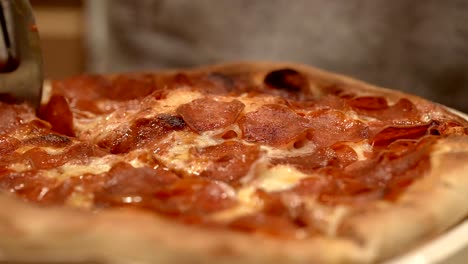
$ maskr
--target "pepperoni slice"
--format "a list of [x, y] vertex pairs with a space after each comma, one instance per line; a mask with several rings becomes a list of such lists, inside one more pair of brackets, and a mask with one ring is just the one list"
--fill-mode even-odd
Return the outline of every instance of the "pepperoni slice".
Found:
[[140, 148], [152, 142], [156, 142], [170, 133], [176, 131], [184, 129], [186, 125], [184, 121], [181, 117], [167, 114], [161, 114], [156, 117], [151, 119], [143, 118], [136, 120], [130, 127], [115, 131], [103, 139], [98, 142], [98, 145], [103, 148], [108, 149], [112, 154], [125, 153], [135, 149]]
[[338, 141], [348, 141], [355, 142], [360, 141], [369, 137], [369, 128], [363, 122], [347, 118], [345, 114], [340, 111], [329, 109], [331, 110], [323, 110], [314, 112], [307, 117], [309, 120], [309, 127], [312, 128], [311, 139], [320, 147], [330, 146], [331, 145]]
[[210, 164], [205, 171], [204, 170], [200, 176], [227, 182], [236, 182], [247, 174], [253, 164], [258, 158], [260, 154], [258, 146], [249, 146], [236, 141], [228, 141], [221, 144], [200, 149], [195, 149], [192, 153], [198, 158], [210, 160]]
[[363, 102], [355, 101], [351, 101], [351, 105], [355, 106], [354, 110], [361, 114], [383, 121], [383, 122], [401, 125], [411, 123], [420, 123], [420, 113], [415, 105], [409, 100], [404, 98], [400, 99], [397, 103], [389, 107], [385, 107], [385, 103], [380, 99], [375, 98], [373, 99], [369, 98], [361, 99], [359, 100], [367, 100], [370, 104], [366, 107]]
[[323, 148], [313, 153], [306, 155], [281, 158], [274, 159], [271, 161], [273, 165], [280, 164], [284, 164], [293, 166], [298, 169], [304, 172], [309, 173], [314, 171], [319, 168], [325, 167], [331, 164], [336, 157], [336, 155], [332, 149], [328, 148]]
[[102, 185], [102, 189], [98, 190], [95, 195], [95, 203], [99, 206], [121, 205], [142, 204], [150, 202], [153, 198], [154, 194], [165, 186], [168, 186], [179, 179], [176, 174], [158, 167], [156, 170], [148, 167], [136, 168], [124, 163], [119, 163], [112, 168], [109, 172], [104, 175], [105, 181]]
[[102, 99], [101, 93], [111, 90], [111, 86], [110, 81], [106, 77], [98, 75], [82, 75], [80, 76], [60, 81], [56, 81], [52, 83], [53, 89], [54, 92], [65, 96], [68, 98], [72, 98], [78, 100], [86, 100], [93, 101], [98, 99]]
[[7, 190], [29, 201], [37, 202], [41, 202], [49, 190], [54, 189], [58, 184], [57, 180], [49, 177], [45, 177], [35, 171], [29, 171], [25, 172], [10, 172], [0, 176], [0, 189]]
[[152, 93], [156, 89], [153, 78], [150, 76], [136, 74], [134, 75], [118, 75], [111, 83], [111, 89], [101, 89], [100, 91], [102, 95], [106, 98], [113, 100], [122, 101], [135, 99], [142, 98]]
[[427, 134], [428, 130], [431, 125], [427, 124], [425, 125], [414, 126], [396, 127], [394, 126], [388, 127], [379, 132], [372, 140], [372, 144], [378, 147], [382, 146], [386, 146], [396, 140], [401, 139], [417, 139]]
[[354, 98], [348, 101], [349, 104], [354, 108], [356, 108], [364, 110], [381, 110], [386, 109], [389, 107], [386, 99], [382, 97], [375, 97], [368, 96], [364, 97], [360, 97]]
[[177, 113], [181, 115], [190, 128], [198, 133], [202, 132], [226, 127], [234, 123], [245, 106], [242, 102], [235, 100], [228, 102], [217, 101], [207, 97], [205, 98], [197, 99], [187, 104], [184, 104], [178, 107]]
[[21, 141], [12, 137], [6, 136], [0, 136], [0, 155], [5, 155], [10, 153], [15, 150], [21, 145]]
[[357, 155], [355, 151], [350, 147], [346, 145], [342, 144], [336, 144], [331, 147], [322, 148], [310, 154], [305, 155], [280, 158], [272, 159], [271, 162], [273, 165], [280, 164], [290, 165], [305, 173], [311, 173], [317, 170], [317, 169], [329, 166], [340, 168], [343, 168], [356, 161], [357, 159]]
[[53, 130], [59, 133], [69, 136], [74, 136], [75, 134], [73, 128], [73, 114], [70, 108], [69, 104], [67, 100], [64, 96], [58, 95], [52, 95], [49, 101], [46, 105], [41, 108], [39, 113], [40, 117], [48, 121], [52, 126]]
[[34, 119], [35, 117], [32, 111], [26, 105], [22, 105], [9, 104], [0, 102], [0, 117], [1, 115], [0, 124], [0, 134], [4, 134], [11, 131], [11, 130], [28, 121], [28, 119]]
[[45, 170], [58, 167], [70, 161], [71, 161], [75, 164], [88, 162], [88, 158], [93, 157], [99, 157], [104, 155], [107, 153], [92, 145], [85, 143], [81, 143], [64, 150], [61, 154], [49, 154], [44, 150], [40, 148], [36, 147], [29, 150], [22, 154], [20, 160], [21, 158], [24, 162], [28, 162], [35, 170], [45, 169]]
[[303, 136], [307, 128], [306, 126], [307, 120], [295, 113], [285, 105], [275, 104], [270, 104], [260, 107], [257, 111], [248, 113], [238, 121], [243, 132], [243, 136], [246, 141], [264, 143], [270, 145], [278, 146], [285, 145], [298, 139]]
[[226, 193], [225, 189], [219, 184], [213, 181], [201, 178], [186, 178], [178, 181], [168, 187], [156, 192], [154, 195], [155, 199], [153, 205], [158, 211], [168, 215], [177, 216], [182, 214], [183, 219], [189, 215], [196, 215], [200, 217], [207, 213], [218, 211], [232, 207], [235, 203], [232, 197], [229, 197]]

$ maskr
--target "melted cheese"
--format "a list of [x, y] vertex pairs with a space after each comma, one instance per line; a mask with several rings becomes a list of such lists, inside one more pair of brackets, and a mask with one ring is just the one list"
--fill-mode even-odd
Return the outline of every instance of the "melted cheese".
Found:
[[271, 104], [278, 103], [278, 98], [274, 96], [266, 95], [251, 97], [247, 94], [242, 94], [237, 98], [235, 98], [239, 100], [245, 105], [244, 112], [246, 113], [255, 111], [262, 106], [266, 104]]
[[366, 154], [372, 152], [372, 145], [369, 144], [368, 140], [362, 140], [364, 141], [356, 142], [346, 142], [345, 144], [352, 148], [356, 153], [359, 161], [365, 160], [367, 159]]
[[265, 151], [269, 157], [274, 158], [291, 157], [304, 155], [313, 153], [316, 151], [317, 147], [314, 143], [310, 141], [306, 141], [304, 145], [305, 146], [303, 146], [299, 148], [295, 148], [292, 146], [285, 151], [285, 149], [272, 147], [273, 146], [268, 146], [264, 145], [260, 146], [261, 149]]
[[263, 206], [262, 200], [256, 196], [255, 192], [258, 188], [270, 192], [274, 192], [286, 190], [294, 187], [300, 180], [309, 176], [300, 172], [292, 167], [284, 165], [279, 165], [271, 168], [263, 167], [257, 170], [257, 177], [250, 183], [239, 189], [236, 193], [236, 199], [239, 204], [234, 207], [214, 214], [213, 219], [220, 221], [228, 221], [239, 217], [257, 212], [261, 210]]
[[209, 164], [208, 162], [195, 158], [190, 152], [192, 148], [201, 148], [219, 144], [219, 140], [214, 139], [209, 133], [199, 135], [189, 132], [180, 131], [178, 132], [174, 132], [162, 142], [170, 145], [169, 150], [160, 155], [156, 149], [155, 156], [167, 166], [171, 169], [182, 170], [189, 174], [199, 175]]
[[187, 89], [176, 89], [178, 90], [173, 90], [169, 93], [165, 99], [158, 100], [156, 104], [153, 104], [153, 110], [157, 110], [154, 112], [172, 112], [176, 110], [180, 105], [184, 104], [189, 103], [193, 100], [204, 97], [200, 92]]
[[77, 176], [88, 174], [99, 174], [107, 172], [110, 170], [115, 162], [111, 159], [105, 158], [95, 158], [97, 159], [92, 159], [90, 163], [86, 164], [65, 164], [59, 167], [46, 171], [45, 174], [49, 177], [60, 179], [64, 179], [72, 177]]
[[291, 188], [295, 186], [300, 180], [310, 176], [305, 174], [290, 166], [284, 165], [279, 165], [263, 171], [259, 176], [257, 180], [254, 184], [255, 186], [268, 192], [274, 192], [286, 190]]
[[[62, 154], [64, 150], [63, 148], [44, 147], [40, 147], [41, 150], [50, 155], [55, 155]], [[23, 154], [28, 151], [32, 149], [39, 148], [39, 147], [31, 145], [25, 145], [23, 146], [22, 146], [15, 151], [16, 152], [20, 154]]]

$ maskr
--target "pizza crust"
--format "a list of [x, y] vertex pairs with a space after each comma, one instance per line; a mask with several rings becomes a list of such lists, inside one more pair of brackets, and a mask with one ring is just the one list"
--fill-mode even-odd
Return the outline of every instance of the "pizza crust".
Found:
[[[0, 194], [0, 260], [24, 262], [48, 262], [149, 263], [312, 263], [318, 262], [333, 263], [367, 263], [388, 258], [407, 251], [437, 235], [462, 220], [468, 213], [468, 137], [450, 137], [440, 141], [431, 157], [431, 172], [411, 185], [395, 204], [380, 202], [346, 217], [340, 228], [339, 236], [335, 238], [320, 237], [302, 240], [284, 240], [268, 238], [251, 234], [242, 234], [226, 230], [212, 230], [178, 224], [152, 214], [130, 209], [107, 209], [97, 212], [90, 212], [67, 208], [40, 207], [21, 201], [9, 194]], [[428, 102], [421, 98], [374, 86], [343, 76], [329, 73], [303, 65], [283, 63], [239, 63], [198, 68], [189, 72], [254, 73], [254, 78], [261, 82], [269, 71], [284, 68], [292, 68], [304, 73], [315, 82], [341, 83], [369, 93], [382, 92], [390, 98], [408, 97], [423, 104]], [[313, 92], [320, 93], [319, 87], [311, 87]], [[162, 74], [171, 74], [180, 70], [162, 72]]]

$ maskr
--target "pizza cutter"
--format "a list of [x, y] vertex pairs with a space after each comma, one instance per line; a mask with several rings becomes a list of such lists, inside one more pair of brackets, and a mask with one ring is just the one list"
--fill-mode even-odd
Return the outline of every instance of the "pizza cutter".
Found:
[[42, 73], [42, 59], [39, 40], [39, 36], [35, 22], [31, 6], [28, 0], [0, 0], [0, 28], [1, 32], [0, 37], [0, 94], [4, 95], [9, 94], [20, 100], [28, 102], [35, 107], [39, 107], [42, 91], [43, 76]]

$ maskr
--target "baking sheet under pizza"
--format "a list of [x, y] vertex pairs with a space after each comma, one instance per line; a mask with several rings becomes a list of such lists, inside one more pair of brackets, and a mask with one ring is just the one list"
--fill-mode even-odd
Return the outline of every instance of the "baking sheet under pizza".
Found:
[[463, 222], [437, 238], [397, 258], [386, 262], [383, 264], [420, 264], [435, 263], [440, 264], [444, 263], [451, 264], [463, 264], [468, 262], [468, 218]]

